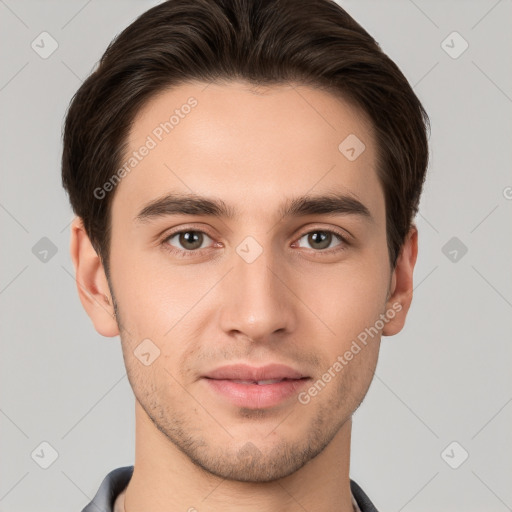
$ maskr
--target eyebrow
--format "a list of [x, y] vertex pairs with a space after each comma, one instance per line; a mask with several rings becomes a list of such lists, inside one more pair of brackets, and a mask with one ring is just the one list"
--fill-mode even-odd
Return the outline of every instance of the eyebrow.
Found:
[[[159, 217], [182, 214], [186, 215], [209, 216], [228, 219], [234, 219], [238, 216], [236, 210], [219, 198], [199, 196], [194, 194], [177, 194], [173, 193], [154, 200], [146, 204], [135, 217], [136, 222], [147, 222]], [[308, 216], [306, 215], [355, 215], [370, 220], [374, 220], [368, 208], [356, 198], [349, 195], [334, 193], [320, 195], [308, 195], [286, 200], [279, 210], [281, 218]]]

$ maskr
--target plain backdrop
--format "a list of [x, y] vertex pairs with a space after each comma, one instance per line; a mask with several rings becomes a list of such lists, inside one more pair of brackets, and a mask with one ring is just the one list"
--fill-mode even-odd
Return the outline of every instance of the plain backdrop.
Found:
[[[512, 4], [509, 0], [439, 1], [401, 0], [389, 1], [347, 0], [340, 3], [371, 33], [405, 73], [432, 120], [431, 163], [418, 219], [420, 253], [415, 271], [415, 296], [405, 329], [396, 337], [384, 338], [376, 375], [365, 401], [354, 417], [351, 477], [361, 485], [381, 511], [457, 511], [500, 512], [512, 509], [512, 375], [511, 368], [512, 258], [512, 154], [512, 101], [511, 32]], [[79, 511], [90, 501], [108, 471], [134, 462], [134, 399], [126, 376], [118, 338], [103, 338], [95, 332], [78, 299], [69, 252], [69, 224], [73, 216], [60, 182], [61, 127], [69, 100], [96, 63], [112, 38], [143, 12], [159, 2], [146, 0], [79, 0], [57, 1], [1, 0], [0, 4], [1, 106], [0, 157], [1, 166], [0, 219], [2, 242], [0, 269], [1, 346], [0, 363], [0, 512], [37, 512]], [[58, 45], [45, 59], [33, 47], [43, 37], [47, 51]]]

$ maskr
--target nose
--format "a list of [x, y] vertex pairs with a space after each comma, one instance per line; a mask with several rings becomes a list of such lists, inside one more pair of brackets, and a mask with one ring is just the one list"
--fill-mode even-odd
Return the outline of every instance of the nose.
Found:
[[[294, 330], [296, 323], [296, 310], [298, 302], [291, 289], [290, 276], [283, 259], [277, 258], [270, 249], [264, 249], [253, 261], [243, 253], [243, 246], [240, 251], [233, 255], [233, 262], [234, 266], [227, 277], [223, 282], [220, 319], [222, 331], [231, 336], [241, 336], [249, 338], [253, 342], [267, 342], [275, 338], [276, 334], [283, 334]], [[245, 247], [252, 251], [259, 249], [249, 245]]]

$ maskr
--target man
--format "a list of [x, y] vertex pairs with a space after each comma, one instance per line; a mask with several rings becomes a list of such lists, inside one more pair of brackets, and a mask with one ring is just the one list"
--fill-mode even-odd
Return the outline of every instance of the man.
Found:
[[381, 335], [394, 335], [402, 329], [412, 299], [413, 271], [417, 254], [417, 232], [414, 222], [428, 161], [427, 134], [428, 118], [402, 73], [371, 38], [343, 9], [329, 0], [171, 0], [154, 7], [135, 21], [109, 46], [98, 67], [77, 92], [68, 111], [64, 133], [63, 180], [76, 216], [71, 229], [71, 251], [81, 301], [99, 334], [109, 337], [120, 335], [127, 374], [136, 399], [136, 453], [134, 465], [111, 471], [84, 512], [237, 511], [376, 511], [362, 489], [349, 478], [351, 418], [368, 390], [377, 362]]

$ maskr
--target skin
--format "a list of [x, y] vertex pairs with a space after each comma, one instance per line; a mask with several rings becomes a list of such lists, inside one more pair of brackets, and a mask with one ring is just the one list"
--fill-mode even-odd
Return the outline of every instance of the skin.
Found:
[[[166, 91], [149, 101], [137, 115], [128, 138], [127, 154], [141, 146], [152, 131], [192, 95], [199, 103], [117, 186], [113, 197], [110, 283], [78, 217], [72, 225], [71, 251], [81, 300], [97, 331], [104, 336], [121, 336], [123, 356], [136, 401], [136, 453], [134, 474], [126, 490], [125, 511], [224, 511], [352, 511], [349, 480], [351, 417], [368, 390], [377, 362], [381, 335], [394, 335], [402, 329], [412, 299], [413, 271], [417, 254], [417, 230], [412, 226], [394, 269], [390, 267], [387, 247], [384, 194], [377, 177], [376, 147], [371, 123], [359, 109], [322, 90], [290, 84], [255, 89], [242, 81], [219, 84], [191, 83]], [[365, 328], [371, 326], [395, 304], [402, 307], [326, 386], [305, 405], [295, 396], [271, 408], [241, 408], [229, 403], [209, 389], [201, 375], [225, 364], [244, 363], [259, 367], [272, 362], [284, 363], [318, 380]], [[220, 198], [239, 213], [233, 220], [202, 215], [168, 215], [138, 223], [134, 218], [148, 202], [172, 192]], [[372, 218], [351, 214], [320, 214], [282, 218], [278, 211], [284, 200], [307, 194], [322, 194], [334, 191], [351, 195], [367, 207]], [[356, 134], [367, 148], [355, 161], [349, 161], [337, 147], [350, 134]], [[135, 357], [134, 350], [147, 337], [160, 349], [160, 356], [148, 367]], [[235, 251], [247, 236], [254, 237], [264, 252], [250, 264]], [[336, 229], [347, 236], [348, 244], [333, 235], [323, 252], [307, 234]], [[192, 250], [180, 236], [168, 237], [180, 229], [205, 232], [201, 248]], [[190, 254], [186, 259], [166, 247]]]

